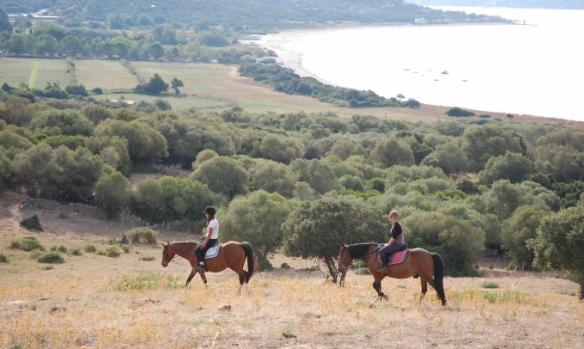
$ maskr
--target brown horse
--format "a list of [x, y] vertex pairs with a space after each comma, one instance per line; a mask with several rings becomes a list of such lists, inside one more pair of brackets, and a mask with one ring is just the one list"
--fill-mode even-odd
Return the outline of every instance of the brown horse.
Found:
[[338, 269], [341, 274], [339, 285], [343, 286], [348, 267], [352, 264], [354, 259], [361, 259], [366, 263], [375, 280], [373, 286], [378, 295], [378, 300], [384, 299], [388, 301], [388, 297], [381, 291], [381, 280], [387, 276], [394, 278], [403, 279], [411, 277], [420, 277], [422, 291], [419, 301], [421, 302], [427, 291], [428, 282], [436, 291], [443, 306], [447, 303], [443, 286], [444, 268], [444, 262], [438, 253], [431, 253], [421, 248], [416, 248], [410, 249], [404, 262], [400, 264], [392, 265], [388, 268], [386, 273], [380, 271], [382, 265], [378, 257], [379, 244], [375, 243], [360, 243], [362, 244], [343, 245], [340, 251], [338, 265]]
[[[257, 256], [254, 255], [251, 244], [247, 242], [240, 242], [230, 241], [221, 245], [219, 253], [216, 257], [204, 260], [208, 272], [220, 272], [228, 268], [236, 272], [239, 276], [240, 287], [238, 289], [238, 295], [244, 283], [248, 283], [254, 272], [254, 267], [257, 263]], [[192, 270], [186, 281], [185, 288], [197, 273], [197, 258], [195, 254], [197, 243], [193, 242], [176, 242], [170, 243], [163, 243], [162, 266], [167, 267], [168, 263], [173, 259], [176, 254], [188, 260], [191, 264]], [[207, 280], [204, 272], [200, 272], [201, 277], [206, 287]], [[243, 270], [243, 267], [247, 257], [247, 267], [248, 271]]]

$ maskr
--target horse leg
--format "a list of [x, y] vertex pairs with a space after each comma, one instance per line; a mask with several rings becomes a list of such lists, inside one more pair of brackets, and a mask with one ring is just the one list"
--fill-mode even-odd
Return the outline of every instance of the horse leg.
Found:
[[239, 286], [237, 289], [237, 293], [238, 297], [241, 293], [241, 290], [244, 283], [245, 281], [246, 283], [246, 276], [245, 272], [241, 269], [242, 270], [237, 271], [239, 278], [240, 285]]
[[423, 278], [420, 279], [421, 283], [421, 293], [419, 299], [419, 304], [421, 305], [423, 299], [427, 291], [427, 286], [428, 282]]
[[200, 274], [200, 275], [205, 287], [207, 288], [208, 287], [207, 283], [207, 279], [205, 274], [206, 273], [202, 271], [198, 273]]
[[188, 277], [186, 281], [185, 287], [187, 287], [197, 272], [195, 268], [193, 268]]
[[389, 300], [387, 295], [384, 294], [381, 290], [381, 282], [382, 278], [375, 278], [375, 281], [373, 282], [373, 286], [376, 291], [378, 295], [377, 301], [384, 300]]

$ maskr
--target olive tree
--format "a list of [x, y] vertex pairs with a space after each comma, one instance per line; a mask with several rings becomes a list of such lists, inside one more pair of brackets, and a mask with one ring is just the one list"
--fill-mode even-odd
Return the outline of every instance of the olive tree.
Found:
[[287, 199], [276, 193], [269, 193], [261, 190], [252, 193], [244, 197], [242, 196], [236, 198], [230, 203], [226, 213], [222, 218], [222, 234], [225, 239], [250, 242], [254, 247], [260, 256], [260, 261], [263, 268], [271, 269], [271, 266], [266, 257], [268, 253], [272, 252], [282, 243], [282, 224], [287, 218], [291, 210], [291, 206]]
[[537, 236], [532, 242], [531, 247], [535, 255], [535, 265], [541, 267], [547, 267], [565, 270], [569, 272], [569, 277], [579, 284], [581, 289], [580, 299], [584, 299], [584, 203], [578, 206], [569, 208], [547, 216], [543, 219], [537, 232]]
[[386, 239], [387, 222], [382, 211], [376, 208], [368, 206], [359, 201], [352, 200], [345, 198], [323, 198], [318, 200], [305, 202], [290, 214], [283, 226], [285, 237], [285, 253], [290, 256], [300, 256], [304, 258], [315, 258], [323, 260], [327, 267], [333, 282], [336, 282], [338, 273], [335, 261], [342, 243], [353, 243], [369, 241], [381, 241]]

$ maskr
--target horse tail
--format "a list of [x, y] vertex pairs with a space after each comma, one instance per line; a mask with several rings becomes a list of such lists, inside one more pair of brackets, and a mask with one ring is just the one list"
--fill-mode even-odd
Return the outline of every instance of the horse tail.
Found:
[[254, 270], [254, 256], [252, 247], [250, 243], [248, 242], [242, 242], [240, 244], [244, 251], [247, 258], [247, 265], [248, 271], [244, 271], [246, 278], [245, 282], [249, 282], [253, 274]]
[[434, 277], [433, 284], [434, 282], [434, 287], [441, 301], [443, 306], [446, 305], [447, 302], [443, 285], [443, 281], [445, 270], [444, 262], [441, 256], [436, 253], [432, 253], [432, 257], [434, 265]]

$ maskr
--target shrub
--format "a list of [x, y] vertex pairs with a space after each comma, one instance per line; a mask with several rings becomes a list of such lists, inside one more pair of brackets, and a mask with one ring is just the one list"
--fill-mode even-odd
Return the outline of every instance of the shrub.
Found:
[[45, 249], [40, 243], [36, 237], [32, 236], [27, 236], [18, 241], [12, 241], [11, 246], [11, 248], [16, 249], [18, 249], [29, 252], [35, 250], [37, 250], [44, 251]]
[[221, 156], [219, 157], [214, 157], [204, 162], [193, 172], [192, 177], [197, 180], [208, 185], [211, 190], [225, 195], [231, 199], [237, 194], [245, 193], [249, 179], [249, 173], [234, 160], [228, 157]]
[[0, 253], [0, 263], [8, 263], [8, 259], [4, 254]]
[[486, 281], [481, 284], [481, 288], [492, 289], [500, 288], [498, 284], [493, 282], [488, 282]]
[[120, 251], [118, 247], [114, 245], [106, 248], [105, 252], [105, 256], [106, 255], [109, 257], [115, 258], [120, 256]]
[[58, 245], [60, 246], [55, 246], [51, 247], [50, 251], [56, 251], [62, 253], [67, 253], [67, 247], [66, 247], [63, 245]]
[[34, 214], [33, 216], [25, 219], [20, 222], [20, 225], [26, 229], [31, 230], [43, 231], [38, 215]]
[[62, 256], [59, 252], [55, 251], [49, 251], [49, 252], [39, 258], [38, 261], [41, 263], [56, 264], [60, 264], [65, 262], [64, 258]]
[[33, 259], [37, 260], [43, 255], [43, 251], [36, 249], [35, 249], [30, 252], [30, 258]]
[[156, 244], [158, 239], [158, 232], [155, 231], [149, 228], [144, 227], [142, 228], [135, 228], [131, 230], [126, 233], [127, 237], [134, 243], [143, 243]]
[[155, 257], [151, 256], [147, 256], [140, 258], [140, 260], [145, 261], [152, 261], [156, 259]]
[[84, 247], [84, 251], [88, 253], [95, 253], [97, 250], [95, 246], [91, 245], [87, 245]]
[[533, 166], [530, 160], [521, 154], [508, 152], [504, 155], [493, 157], [490, 158], [487, 162], [484, 169], [479, 173], [480, 181], [487, 184], [503, 179], [507, 179], [514, 183], [522, 182], [531, 172]]
[[453, 107], [446, 112], [447, 115], [453, 117], [467, 117], [476, 115], [474, 113], [463, 109], [458, 107]]
[[81, 256], [82, 254], [81, 249], [77, 247], [70, 250], [71, 255], [76, 256]]
[[436, 212], [416, 212], [406, 217], [403, 221], [404, 230], [407, 232], [408, 244], [414, 247], [421, 247], [433, 252], [439, 253], [444, 259], [446, 266], [446, 275], [478, 275], [473, 263], [478, 254], [482, 250], [485, 237], [484, 231], [465, 220], [452, 216]]

